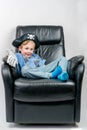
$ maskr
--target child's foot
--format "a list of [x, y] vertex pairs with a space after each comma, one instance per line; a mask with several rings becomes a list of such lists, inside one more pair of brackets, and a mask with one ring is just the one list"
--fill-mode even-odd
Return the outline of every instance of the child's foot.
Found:
[[69, 76], [67, 72], [63, 72], [59, 75], [58, 76], [57, 78], [62, 81], [67, 81], [69, 78]]
[[62, 71], [62, 69], [59, 65], [52, 73], [52, 78], [56, 78]]

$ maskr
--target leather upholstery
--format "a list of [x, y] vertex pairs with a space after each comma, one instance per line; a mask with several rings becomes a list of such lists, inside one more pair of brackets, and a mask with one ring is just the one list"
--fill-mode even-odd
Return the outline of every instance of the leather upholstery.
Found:
[[44, 103], [46, 102], [41, 103], [41, 102], [38, 103], [26, 102], [27, 103], [23, 102], [15, 101], [14, 104], [14, 113], [15, 121], [16, 123], [20, 123], [21, 121], [21, 123], [30, 124], [52, 124], [50, 125], [55, 124], [70, 124], [74, 123], [74, 103], [73, 101], [61, 102], [48, 102]]
[[36, 50], [36, 54], [37, 52], [42, 58], [46, 59], [46, 64], [49, 63], [62, 55], [65, 55], [64, 41], [63, 28], [60, 26], [18, 26], [17, 29], [17, 33], [16, 37], [18, 38], [19, 37], [25, 33], [32, 33], [36, 35], [37, 35], [38, 38], [40, 42], [40, 47]]
[[63, 28], [60, 26], [18, 26], [17, 29], [16, 38], [18, 38], [24, 34], [27, 33], [31, 33], [36, 35], [41, 43], [43, 44], [47, 42], [52, 42], [59, 43], [61, 40], [61, 45], [62, 45], [64, 41], [63, 42], [64, 38], [63, 33]]
[[[83, 77], [85, 67], [83, 62], [81, 62], [76, 68], [74, 74], [74, 79], [69, 78], [69, 81], [65, 82], [58, 81], [57, 79], [29, 79], [21, 77], [18, 77], [16, 71], [7, 64], [3, 63], [1, 70], [4, 84], [5, 91], [6, 111], [6, 121], [9, 122], [23, 123], [34, 124], [62, 124], [66, 123], [71, 124], [76, 122], [80, 122], [80, 118], [81, 100], [81, 92]], [[41, 56], [46, 59], [48, 63], [52, 61], [62, 55], [66, 56], [65, 55], [64, 35], [62, 26], [18, 26], [16, 29], [16, 38], [20, 37], [22, 34], [27, 33], [33, 33], [39, 37], [40, 43], [40, 48], [39, 48], [35, 51]]]
[[79, 56], [75, 56], [69, 59], [68, 62], [68, 69], [67, 70], [70, 78], [73, 79], [75, 78], [75, 71], [78, 65], [81, 64], [84, 59], [84, 56], [82, 55], [77, 55]]
[[[14, 99], [19, 101], [28, 102], [46, 102], [61, 101], [71, 100], [75, 99], [75, 95], [74, 97], [75, 91], [75, 83], [73, 81], [69, 81], [65, 83], [66, 82], [61, 82], [56, 79], [57, 80], [47, 79], [42, 79], [32, 80], [21, 78], [17, 79], [16, 79], [14, 83]], [[20, 83], [20, 87], [19, 85]]]

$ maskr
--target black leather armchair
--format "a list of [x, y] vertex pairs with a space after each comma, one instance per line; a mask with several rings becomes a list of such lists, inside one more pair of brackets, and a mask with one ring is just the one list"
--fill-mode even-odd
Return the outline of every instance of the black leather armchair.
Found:
[[[56, 79], [29, 79], [21, 77], [18, 77], [15, 73], [15, 72], [12, 67], [5, 63], [3, 63], [1, 71], [2, 71], [2, 75], [4, 84], [5, 91], [6, 109], [6, 121], [9, 122], [21, 123], [36, 124], [63, 124], [67, 123], [70, 124], [78, 122], [80, 122], [80, 118], [81, 98], [81, 92], [82, 82], [84, 71], [84, 65], [82, 61], [76, 68], [74, 71], [74, 77], [69, 79], [67, 82], [63, 82], [59, 81]], [[48, 63], [63, 55], [65, 56], [64, 35], [62, 26], [18, 26], [16, 29], [16, 38], [20, 37], [23, 34], [29, 32], [37, 35], [40, 41], [41, 46], [36, 51], [39, 55], [47, 60], [46, 64], [47, 63]]]

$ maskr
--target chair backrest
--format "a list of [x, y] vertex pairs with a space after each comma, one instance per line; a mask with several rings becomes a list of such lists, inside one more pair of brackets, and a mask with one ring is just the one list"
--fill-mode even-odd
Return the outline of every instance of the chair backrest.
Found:
[[18, 38], [24, 34], [27, 33], [31, 33], [37, 35], [38, 38], [40, 42], [40, 47], [36, 50], [36, 54], [37, 52], [42, 58], [46, 59], [46, 63], [49, 63], [59, 57], [63, 55], [64, 57], [65, 55], [64, 39], [63, 27], [61, 26], [54, 26], [46, 25], [48, 26], [42, 25], [44, 26], [38, 25], [40, 26], [33, 25], [35, 26], [17, 26], [16, 31], [16, 38]]

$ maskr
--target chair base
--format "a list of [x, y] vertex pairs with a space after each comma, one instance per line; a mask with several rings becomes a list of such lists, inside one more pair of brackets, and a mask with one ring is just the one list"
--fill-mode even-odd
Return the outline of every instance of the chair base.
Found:
[[73, 101], [70, 101], [56, 102], [51, 103], [53, 102], [48, 103], [50, 102], [40, 103], [35, 103], [23, 102], [15, 101], [14, 107], [15, 105], [14, 112], [15, 110], [14, 121], [15, 123], [30, 124], [73, 124], [74, 122], [74, 105]]

